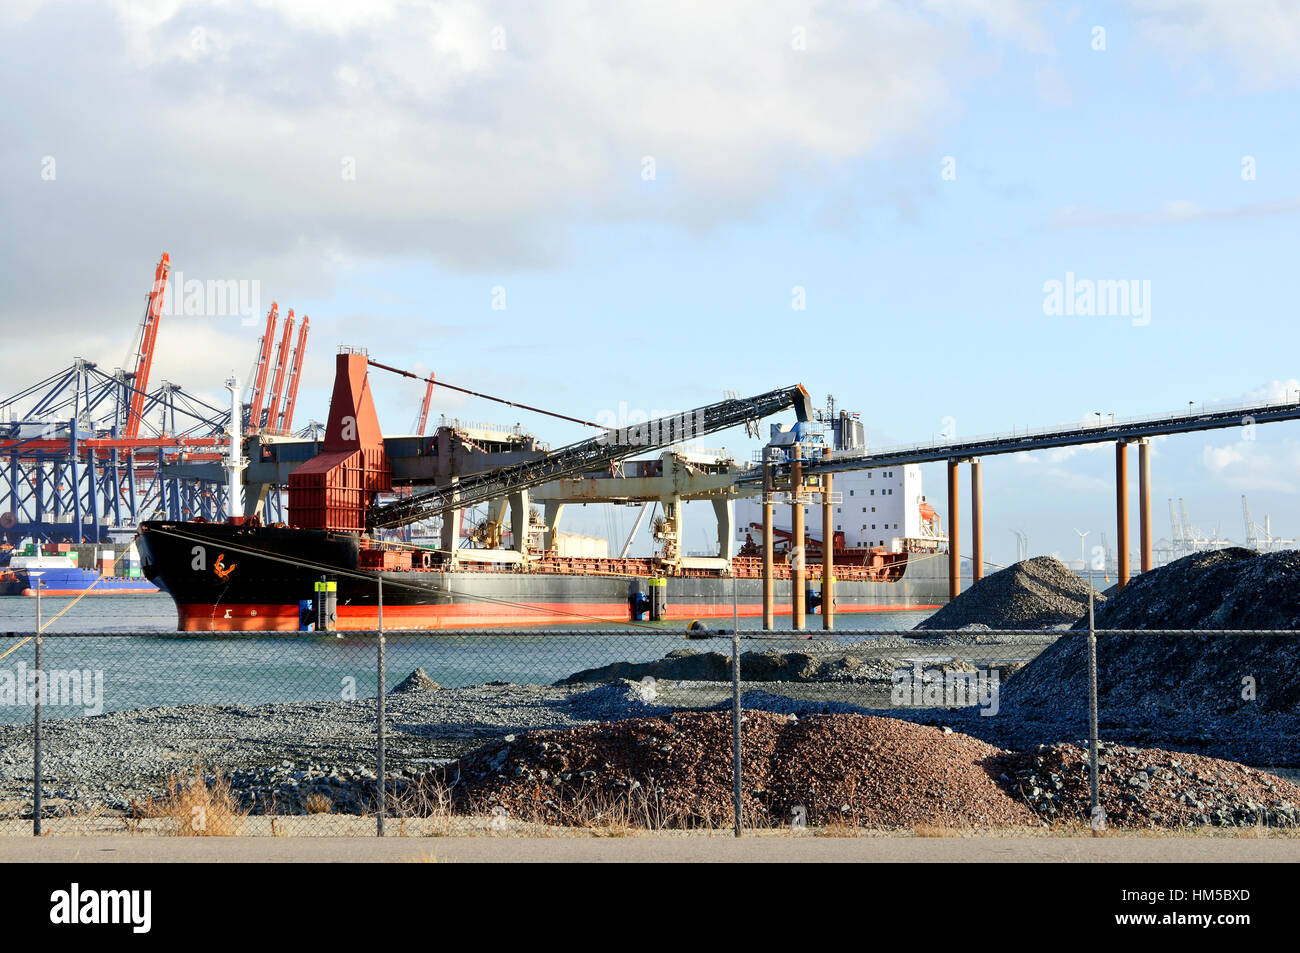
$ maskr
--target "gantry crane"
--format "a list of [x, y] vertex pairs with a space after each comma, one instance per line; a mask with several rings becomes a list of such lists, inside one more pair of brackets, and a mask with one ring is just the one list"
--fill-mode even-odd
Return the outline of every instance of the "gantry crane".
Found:
[[262, 410], [266, 392], [266, 384], [271, 364], [272, 352], [274, 346], [276, 326], [278, 322], [278, 306], [276, 302], [272, 302], [264, 332], [259, 341], [259, 350], [256, 365], [254, 369], [247, 426], [249, 432], [255, 432], [262, 427]]
[[287, 391], [283, 407], [272, 432], [281, 435], [288, 434], [291, 429], [301, 371], [301, 367], [309, 329], [309, 317], [304, 315], [291, 361], [288, 377]]
[[277, 422], [280, 400], [289, 360], [293, 328], [295, 323], [294, 310], [289, 309], [285, 322], [282, 336], [276, 351], [275, 370], [265, 414], [263, 429], [268, 432], [273, 431]]

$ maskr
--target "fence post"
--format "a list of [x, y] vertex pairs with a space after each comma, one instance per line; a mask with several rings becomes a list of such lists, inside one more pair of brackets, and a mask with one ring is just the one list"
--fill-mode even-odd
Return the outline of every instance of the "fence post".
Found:
[[738, 609], [736, 591], [737, 584], [734, 566], [732, 572], [733, 618], [732, 656], [732, 734], [734, 837], [740, 838], [742, 829], [742, 800], [741, 773], [742, 769], [741, 736], [740, 665], [740, 640], [738, 628]]
[[385, 639], [383, 619], [383, 604], [382, 575], [378, 580], [377, 696], [377, 830], [377, 837], [385, 837], [386, 789], [385, 758], [386, 687], [385, 682]]
[[34, 656], [35, 667], [34, 682], [35, 691], [33, 725], [33, 835], [38, 837], [42, 835], [43, 794], [41, 733], [42, 723], [42, 699], [43, 652], [41, 598], [40, 593], [43, 584], [37, 573], [35, 580], [36, 596], [36, 626]]
[[1097, 649], [1094, 608], [1094, 589], [1090, 575], [1089, 584], [1089, 603], [1087, 649], [1088, 653], [1089, 748], [1090, 770], [1090, 822], [1095, 831], [1105, 824], [1099, 797], [1099, 743], [1097, 681]]

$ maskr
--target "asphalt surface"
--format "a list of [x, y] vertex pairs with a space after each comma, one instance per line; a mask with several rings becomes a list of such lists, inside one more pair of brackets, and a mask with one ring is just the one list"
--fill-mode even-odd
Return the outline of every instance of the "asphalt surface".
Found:
[[114, 837], [0, 838], [0, 863], [86, 862], [133, 863], [180, 862], [450, 862], [778, 862], [801, 863], [836, 862], [1158, 862], [1300, 862], [1300, 838], [1207, 837], [968, 837], [934, 838], [904, 837], [749, 836], [738, 839], [724, 835], [640, 835], [626, 838], [570, 837], [536, 838], [497, 836], [446, 838], [184, 838]]

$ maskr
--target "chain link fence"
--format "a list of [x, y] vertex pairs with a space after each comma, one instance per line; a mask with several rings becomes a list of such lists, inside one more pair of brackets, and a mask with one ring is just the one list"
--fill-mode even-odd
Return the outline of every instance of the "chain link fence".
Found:
[[799, 632], [726, 627], [374, 633], [244, 633], [221, 636], [64, 630], [0, 635], [0, 833], [22, 834], [427, 836], [691, 828], [711, 831], [900, 829], [937, 836], [956, 830], [1295, 827], [1300, 791], [1284, 777], [1297, 763], [1296, 688], [1277, 661], [1298, 656], [1293, 632], [1132, 632], [863, 629]]

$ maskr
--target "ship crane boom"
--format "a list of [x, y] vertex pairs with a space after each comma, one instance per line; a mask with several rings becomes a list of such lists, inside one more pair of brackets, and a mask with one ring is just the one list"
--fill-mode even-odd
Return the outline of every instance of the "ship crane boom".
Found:
[[793, 407], [800, 421], [811, 420], [811, 399], [803, 385], [794, 385], [748, 398], [730, 398], [694, 410], [621, 429], [610, 429], [601, 435], [560, 448], [539, 459], [462, 477], [459, 482], [371, 508], [366, 523], [373, 528], [389, 528], [408, 524], [493, 500], [568, 476], [605, 469], [615, 461], [659, 449], [771, 415]]

